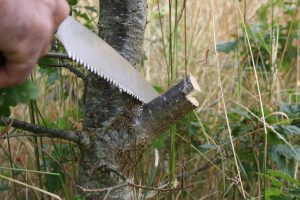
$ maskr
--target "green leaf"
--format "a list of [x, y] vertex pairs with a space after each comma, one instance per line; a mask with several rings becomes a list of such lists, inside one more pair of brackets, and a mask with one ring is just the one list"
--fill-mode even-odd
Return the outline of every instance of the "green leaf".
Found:
[[217, 51], [219, 52], [230, 53], [228, 52], [232, 51], [236, 50], [238, 45], [238, 41], [234, 40], [236, 41], [228, 41], [218, 42], [217, 45]]
[[68, 2], [70, 6], [74, 6], [77, 5], [78, 1], [79, 0], [68, 0]]
[[204, 143], [206, 144], [202, 144], [198, 146], [198, 149], [202, 152], [208, 152], [210, 150], [215, 148], [215, 145], [213, 145], [209, 143]]
[[0, 191], [5, 191], [9, 190], [9, 188], [8, 184], [0, 184]]
[[296, 127], [298, 126], [290, 125], [286, 125], [288, 126], [284, 126], [280, 127], [285, 131], [286, 134], [287, 132], [287, 135], [298, 135], [299, 137], [300, 133], [300, 128]]
[[241, 124], [242, 125], [237, 128], [239, 129], [233, 130], [233, 133], [236, 137], [239, 136], [243, 135], [250, 132], [254, 131], [256, 126], [254, 125], [256, 124], [251, 124], [247, 125]]
[[167, 133], [163, 133], [165, 134], [162, 134], [154, 140], [154, 141], [151, 146], [154, 148], [161, 149], [163, 149], [165, 147], [165, 143], [167, 136], [166, 137]]
[[270, 188], [272, 189], [268, 189], [266, 193], [266, 199], [269, 200], [284, 200], [287, 198], [283, 196], [285, 195], [284, 192], [277, 188]]
[[277, 187], [278, 188], [283, 186], [283, 183], [275, 177], [268, 174], [263, 174], [261, 175], [266, 176], [267, 179], [271, 182], [272, 186]]
[[267, 19], [268, 14], [267, 16], [268, 12], [268, 6], [264, 5], [266, 6], [259, 6], [261, 7], [257, 10], [257, 14], [259, 18], [259, 20], [264, 22], [268, 20]]
[[272, 147], [272, 151], [271, 153], [273, 161], [276, 161], [278, 166], [280, 170], [281, 171], [285, 173], [291, 175], [289, 176], [294, 176], [296, 170], [297, 162], [298, 161], [300, 161], [300, 146], [293, 146], [293, 149], [291, 149], [291, 147], [285, 144], [280, 144], [276, 145], [273, 145]]
[[48, 57], [44, 57], [39, 60], [39, 73], [42, 73], [40, 74], [48, 77], [48, 85], [52, 85], [56, 82], [55, 81], [59, 79], [59, 69], [56, 67], [49, 67], [49, 65], [55, 65], [58, 63], [54, 60], [56, 59], [46, 58]]
[[251, 119], [251, 115], [249, 113], [239, 109], [231, 108], [230, 109], [230, 113], [229, 113], [231, 117], [235, 117], [236, 119], [240, 120], [240, 117], [245, 117], [247, 119]]
[[92, 6], [85, 6], [84, 8], [89, 11], [96, 13], [97, 11], [96, 7]]
[[28, 81], [23, 84], [13, 87], [2, 89], [0, 89], [0, 116], [9, 116], [10, 114], [10, 107], [16, 106], [19, 103], [24, 103], [37, 98], [38, 94], [38, 90], [36, 84], [30, 81]]
[[51, 162], [50, 168], [50, 172], [58, 173], [61, 175], [59, 176], [51, 174], [46, 174], [46, 181], [45, 185], [48, 191], [53, 193], [61, 190], [62, 188], [62, 184], [65, 184], [66, 180], [66, 178], [64, 172], [61, 171], [60, 166], [55, 162]]
[[300, 106], [299, 104], [295, 105], [293, 105], [285, 103], [281, 103], [280, 106], [280, 111], [285, 113], [290, 116], [291, 115], [300, 114]]
[[155, 85], [153, 86], [155, 90], [159, 93], [163, 93], [164, 91], [163, 87], [159, 85]]
[[300, 187], [300, 185], [299, 181], [290, 176], [289, 175], [277, 170], [268, 169], [267, 172], [269, 174], [272, 176], [283, 179], [287, 181], [292, 184], [293, 184], [298, 187]]

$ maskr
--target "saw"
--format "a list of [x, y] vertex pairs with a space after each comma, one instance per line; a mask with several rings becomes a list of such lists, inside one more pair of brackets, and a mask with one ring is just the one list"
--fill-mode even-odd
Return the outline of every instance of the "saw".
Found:
[[143, 102], [148, 103], [159, 95], [154, 89], [149, 82], [147, 82], [143, 76], [124, 58], [115, 50], [103, 40], [70, 16], [61, 23], [55, 35], [57, 39], [61, 41], [66, 50], [69, 57], [82, 65], [92, 72], [103, 78], [123, 91]]
[[[120, 90], [125, 92], [137, 99], [145, 103], [149, 102], [159, 95], [158, 94], [139, 72], [124, 58], [115, 50], [103, 40], [70, 16], [61, 23], [55, 35], [57, 39], [61, 41], [65, 48], [69, 57], [74, 61], [79, 63], [92, 72], [103, 78], [120, 89]], [[5, 63], [5, 59], [2, 53], [0, 51], [0, 66]]]

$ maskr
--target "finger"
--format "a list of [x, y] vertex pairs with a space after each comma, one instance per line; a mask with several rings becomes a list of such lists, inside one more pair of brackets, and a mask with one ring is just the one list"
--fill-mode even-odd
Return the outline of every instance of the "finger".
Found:
[[[68, 1], [62, 0], [57, 0], [55, 3], [53, 15], [53, 28], [52, 32], [54, 33], [55, 31], [64, 19], [68, 16], [69, 12], [69, 6], [67, 2]], [[53, 38], [53, 36], [52, 36], [48, 38], [46, 42], [43, 46], [43, 48], [42, 52], [40, 56], [43, 56], [47, 54], [49, 50], [49, 45], [51, 42]], [[52, 2], [54, 1], [52, 0], [51, 0]]]
[[53, 38], [49, 39], [43, 47], [43, 50], [42, 50], [40, 55], [41, 57], [47, 55], [49, 51], [50, 46], [49, 48], [49, 46], [52, 40], [52, 39]]
[[8, 62], [5, 65], [0, 68], [0, 88], [2, 88], [20, 84], [23, 83], [30, 74], [35, 65], [35, 63], [25, 64], [20, 64]]
[[54, 18], [54, 22], [55, 28], [56, 29], [65, 18], [69, 15], [70, 9], [68, 4], [66, 0], [56, 0], [56, 2], [55, 9], [53, 14]]
[[48, 52], [50, 47], [50, 44], [53, 38], [53, 35], [49, 35], [49, 37], [45, 39], [44, 44], [41, 44], [42, 50], [41, 48], [41, 52], [39, 56], [43, 56], [47, 55]]

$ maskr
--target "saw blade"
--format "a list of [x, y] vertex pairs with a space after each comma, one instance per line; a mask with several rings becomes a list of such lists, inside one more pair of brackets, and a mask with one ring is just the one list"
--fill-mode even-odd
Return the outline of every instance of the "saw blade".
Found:
[[159, 95], [154, 89], [149, 82], [147, 82], [143, 76], [124, 58], [115, 50], [102, 39], [71, 17], [67, 17], [60, 25], [55, 35], [63, 44], [70, 58], [82, 65], [92, 72], [103, 78], [123, 91], [129, 94], [142, 102], [147, 103]]

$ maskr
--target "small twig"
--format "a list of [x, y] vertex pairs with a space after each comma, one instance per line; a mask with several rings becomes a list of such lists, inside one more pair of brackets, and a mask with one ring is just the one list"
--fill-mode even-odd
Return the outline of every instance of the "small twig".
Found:
[[204, 108], [200, 107], [201, 108], [197, 109], [197, 113], [202, 112], [211, 111], [211, 108], [220, 103], [220, 99], [216, 99], [218, 100], [215, 100]]
[[105, 170], [105, 171], [114, 173], [115, 174], [124, 181], [126, 181], [126, 179], [124, 175], [123, 175], [115, 169], [107, 167], [106, 165], [98, 164], [99, 165], [95, 165], [94, 168], [93, 166], [89, 173], [90, 176], [92, 174], [99, 170], [101, 171]]
[[53, 58], [66, 59], [71, 60], [67, 54], [63, 53], [53, 52], [49, 52], [46, 56], [46, 57]]
[[6, 135], [0, 136], [0, 140], [10, 138], [26, 137], [30, 137], [34, 136], [37, 137], [35, 136], [42, 137], [47, 137], [47, 134], [8, 134], [10, 135]]
[[105, 200], [108, 198], [108, 197], [111, 191], [111, 189], [108, 189], [106, 194], [104, 198], [102, 199]]
[[181, 169], [181, 175], [182, 175], [180, 179], [181, 183], [181, 188], [183, 188], [184, 184], [184, 178], [183, 177], [185, 168], [184, 161], [181, 161], [183, 162], [179, 164], [181, 165], [179, 165]]
[[85, 144], [89, 142], [85, 133], [80, 131], [69, 131], [53, 128], [49, 128], [42, 126], [22, 121], [10, 118], [2, 117], [0, 117], [0, 125], [6, 126], [9, 125], [12, 127], [31, 132], [38, 135], [42, 135], [51, 138], [59, 138], [69, 140], [74, 142], [78, 144]]
[[86, 76], [80, 71], [76, 69], [76, 68], [69, 64], [65, 63], [64, 63], [62, 67], [66, 68], [67, 69], [73, 73], [78, 77], [85, 81], [86, 80]]
[[55, 67], [60, 68], [62, 67], [67, 69], [73, 73], [78, 77], [85, 81], [86, 80], [86, 76], [80, 71], [76, 69], [76, 68], [71, 65], [67, 63], [61, 64], [62, 65], [56, 64], [40, 63], [41, 64], [44, 66], [49, 67]]
[[183, 190], [188, 189], [194, 187], [194, 185], [190, 185], [185, 187], [173, 188], [166, 188], [160, 187], [162, 188], [149, 187], [138, 185], [133, 183], [125, 182], [125, 183], [118, 185], [106, 188], [93, 189], [85, 188], [77, 184], [74, 185], [84, 192], [103, 192], [107, 191], [107, 193], [105, 197], [108, 195], [109, 195], [110, 191], [123, 187], [130, 186], [136, 188], [147, 190], [152, 190], [162, 192], [169, 192]]
[[133, 187], [142, 189], [147, 190], [152, 190], [162, 192], [167, 192], [178, 191], [188, 189], [194, 187], [194, 185], [190, 185], [185, 187], [173, 188], [165, 188], [161, 187], [163, 188], [148, 187], [139, 185], [132, 183], [128, 183], [128, 185]]
[[179, 24], [180, 20], [182, 17], [183, 12], [186, 8], [186, 0], [184, 0], [183, 3], [183, 5], [178, 18], [176, 23]]
[[[86, 80], [86, 79], [85, 75], [75, 68], [69, 64], [65, 62], [63, 62], [63, 65], [56, 65], [46, 64], [42, 63], [45, 65], [53, 67], [63, 67], [68, 69], [73, 73], [80, 78], [84, 79], [82, 80]], [[46, 56], [46, 57], [53, 58], [63, 59], [72, 60], [68, 55], [64, 53], [54, 52], [49, 52]]]
[[209, 162], [206, 163], [200, 167], [191, 171], [192, 172], [184, 173], [183, 175], [179, 175], [178, 174], [177, 179], [182, 179], [180, 180], [185, 179], [191, 177], [191, 176], [209, 168], [217, 164], [221, 163], [222, 159], [220, 158], [215, 158], [213, 159]]
[[122, 184], [106, 188], [94, 189], [85, 188], [77, 184], [75, 186], [82, 190], [84, 192], [99, 192], [110, 191], [114, 189], [121, 188], [119, 187], [124, 187], [129, 185], [128, 183], [124, 183]]

